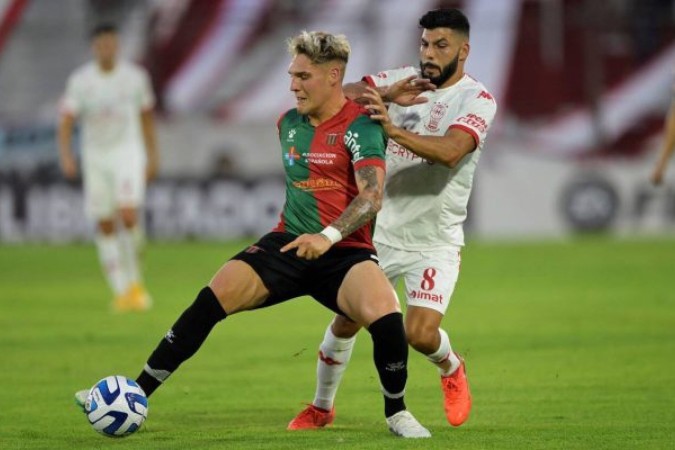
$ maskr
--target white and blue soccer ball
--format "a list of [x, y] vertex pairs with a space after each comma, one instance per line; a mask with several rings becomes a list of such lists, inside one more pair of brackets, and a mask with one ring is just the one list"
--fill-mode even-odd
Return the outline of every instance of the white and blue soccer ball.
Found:
[[108, 376], [95, 384], [91, 389], [84, 405], [86, 415], [93, 428], [104, 435], [111, 437], [122, 437], [130, 435], [139, 429], [147, 417], [148, 407], [148, 401], [144, 392], [135, 381], [123, 376]]

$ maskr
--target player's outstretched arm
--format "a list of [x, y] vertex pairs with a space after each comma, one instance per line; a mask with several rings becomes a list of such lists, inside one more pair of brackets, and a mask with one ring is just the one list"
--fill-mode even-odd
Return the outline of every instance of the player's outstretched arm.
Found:
[[369, 100], [363, 95], [368, 92], [368, 88], [375, 89], [382, 98], [384, 102], [388, 103], [392, 102], [404, 106], [409, 106], [428, 102], [427, 98], [421, 95], [424, 91], [432, 91], [437, 88], [429, 79], [421, 78], [413, 75], [386, 86], [372, 88], [364, 81], [346, 84], [343, 88], [345, 95], [349, 98], [361, 104], [368, 104]]
[[396, 126], [391, 122], [386, 106], [377, 91], [371, 88], [367, 88], [364, 98], [368, 99], [369, 103], [366, 108], [371, 111], [371, 118], [380, 122], [389, 138], [421, 157], [433, 162], [442, 164], [448, 167], [455, 167], [464, 156], [474, 150], [477, 144], [471, 135], [458, 129], [450, 128], [444, 136], [429, 136], [416, 134]]
[[675, 148], [675, 99], [674, 97], [666, 120], [665, 129], [665, 135], [656, 166], [651, 176], [651, 180], [654, 185], [658, 185], [662, 183], [669, 160]]

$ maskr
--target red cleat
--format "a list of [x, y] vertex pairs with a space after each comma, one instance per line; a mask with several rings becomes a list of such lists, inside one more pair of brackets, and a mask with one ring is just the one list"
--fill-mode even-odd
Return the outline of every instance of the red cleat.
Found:
[[330, 424], [334, 421], [335, 415], [335, 410], [333, 407], [330, 412], [322, 409], [310, 404], [293, 419], [288, 425], [287, 430], [297, 430], [318, 429]]
[[466, 375], [464, 360], [460, 358], [461, 363], [458, 369], [450, 375], [445, 377], [441, 376], [441, 386], [445, 397], [444, 406], [445, 411], [448, 422], [453, 426], [460, 426], [467, 420], [471, 409], [472, 402]]

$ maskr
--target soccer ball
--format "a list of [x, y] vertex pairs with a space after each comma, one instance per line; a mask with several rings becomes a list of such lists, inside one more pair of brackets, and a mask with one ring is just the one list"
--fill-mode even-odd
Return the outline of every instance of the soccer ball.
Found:
[[91, 389], [87, 397], [84, 407], [87, 418], [94, 429], [105, 436], [112, 437], [123, 437], [131, 434], [138, 430], [147, 417], [148, 403], [146, 395], [136, 382], [123, 376], [109, 376], [96, 383]]

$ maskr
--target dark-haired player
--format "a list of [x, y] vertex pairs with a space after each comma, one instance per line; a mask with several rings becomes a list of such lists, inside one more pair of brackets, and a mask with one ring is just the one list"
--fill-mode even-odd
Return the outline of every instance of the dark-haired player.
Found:
[[[454, 427], [467, 421], [471, 407], [471, 398], [463, 360], [453, 351], [447, 334], [440, 326], [451, 299], [460, 268], [460, 249], [464, 244], [463, 229], [474, 173], [488, 129], [496, 112], [495, 100], [481, 83], [464, 73], [464, 65], [469, 53], [469, 22], [461, 11], [454, 9], [428, 11], [419, 21], [422, 30], [419, 68], [409, 67], [381, 72], [375, 76], [366, 76], [361, 84], [348, 85], [345, 90], [370, 109], [372, 118], [380, 121], [389, 137], [387, 149], [387, 174], [382, 210], [378, 215], [374, 238], [383, 270], [394, 286], [400, 278], [404, 279], [407, 307], [405, 325], [408, 342], [438, 367], [447, 419]], [[334, 421], [334, 399], [343, 373], [350, 357], [360, 325], [339, 314], [327, 329], [319, 350], [316, 393], [313, 402], [289, 423], [290, 430], [319, 428]], [[406, 83], [423, 85], [430, 80], [436, 88], [425, 91], [422, 98], [399, 95]], [[394, 101], [387, 108], [383, 101]]]

